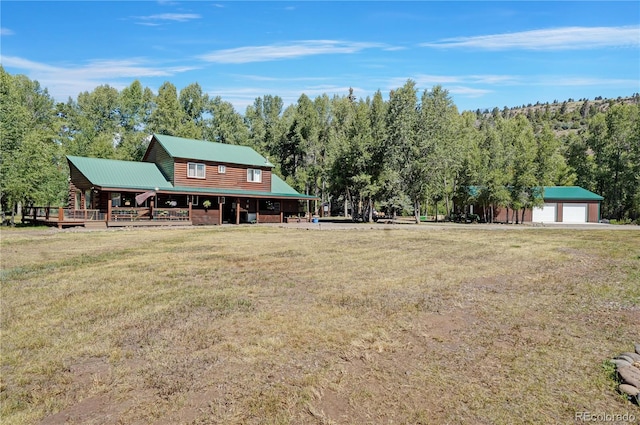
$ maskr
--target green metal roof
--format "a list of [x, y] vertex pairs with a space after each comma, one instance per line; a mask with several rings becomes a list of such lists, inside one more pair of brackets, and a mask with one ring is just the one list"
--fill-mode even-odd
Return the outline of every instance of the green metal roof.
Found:
[[115, 160], [72, 156], [67, 156], [68, 161], [96, 187], [117, 189], [150, 190], [157, 188], [162, 192], [198, 194], [231, 195], [241, 196], [264, 197], [306, 199], [314, 199], [314, 196], [300, 194], [277, 175], [272, 174], [271, 192], [240, 190], [242, 189], [219, 189], [207, 187], [175, 187], [168, 181], [164, 177], [158, 168], [154, 163]]
[[156, 165], [152, 163], [115, 160], [72, 156], [67, 156], [68, 161], [94, 185], [101, 187], [151, 190], [156, 188], [163, 189], [169, 189], [173, 187], [171, 183], [167, 181]]
[[593, 201], [603, 201], [603, 197], [578, 186], [544, 186], [543, 198], [546, 200], [570, 200]]
[[290, 195], [301, 195], [278, 176], [273, 173], [271, 175], [271, 191], [275, 193], [287, 194]]
[[[578, 186], [543, 186], [543, 199], [546, 200], [589, 201], [603, 201], [603, 197]], [[468, 194], [472, 196], [477, 196], [483, 187], [479, 186], [468, 186]]]
[[267, 159], [248, 146], [233, 145], [164, 135], [154, 134], [155, 139], [160, 143], [171, 157], [207, 161], [262, 167], [275, 167]]

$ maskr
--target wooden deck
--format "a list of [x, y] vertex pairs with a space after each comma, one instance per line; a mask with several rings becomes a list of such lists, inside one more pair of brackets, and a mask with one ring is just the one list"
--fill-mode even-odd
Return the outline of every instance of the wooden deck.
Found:
[[79, 226], [90, 228], [129, 227], [172, 226], [185, 226], [192, 225], [190, 209], [180, 208], [159, 209], [153, 210], [146, 208], [113, 208], [108, 212], [97, 210], [76, 210], [59, 207], [28, 207], [23, 216], [23, 222], [38, 225], [54, 226], [60, 229]]

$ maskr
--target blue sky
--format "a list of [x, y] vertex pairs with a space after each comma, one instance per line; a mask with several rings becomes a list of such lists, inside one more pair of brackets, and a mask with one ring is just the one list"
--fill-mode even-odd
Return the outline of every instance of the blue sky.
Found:
[[44, 2], [3, 0], [0, 4], [1, 41], [0, 50], [2, 66], [12, 74], [24, 74], [41, 83], [58, 102], [106, 83], [120, 90], [137, 79], [154, 91], [167, 80], [179, 89], [197, 81], [206, 93], [232, 103], [240, 114], [259, 96], [280, 95], [287, 104], [295, 103], [302, 93], [312, 98], [324, 94], [347, 95], [350, 86], [358, 98], [370, 97], [379, 89], [387, 99], [389, 92], [412, 78], [421, 92], [438, 84], [448, 90], [460, 111], [583, 98], [628, 96], [640, 91], [640, 1], [457, 2], [413, 1], [409, 2], [211, 1], [48, 1]]

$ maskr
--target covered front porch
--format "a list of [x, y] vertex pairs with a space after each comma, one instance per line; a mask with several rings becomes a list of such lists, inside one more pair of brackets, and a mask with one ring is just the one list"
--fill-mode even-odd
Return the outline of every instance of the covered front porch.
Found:
[[289, 218], [303, 216], [300, 200], [296, 199], [265, 197], [234, 196], [230, 193], [223, 196], [217, 196], [206, 193], [180, 193], [176, 191], [156, 190], [143, 192], [118, 189], [91, 188], [82, 190], [71, 184], [67, 207], [30, 206], [24, 210], [23, 222], [53, 226], [61, 228], [79, 226], [98, 228], [133, 226], [163, 226], [212, 225], [254, 223], [285, 223]]

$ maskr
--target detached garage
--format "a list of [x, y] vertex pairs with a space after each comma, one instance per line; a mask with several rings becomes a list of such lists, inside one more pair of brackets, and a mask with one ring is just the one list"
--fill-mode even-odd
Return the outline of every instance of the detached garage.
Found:
[[597, 223], [600, 219], [600, 204], [603, 199], [601, 196], [577, 186], [555, 186], [551, 187], [544, 187], [543, 195], [544, 205], [533, 209], [532, 216], [532, 222], [549, 223], [557, 222], [562, 223]]

